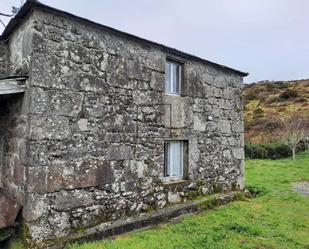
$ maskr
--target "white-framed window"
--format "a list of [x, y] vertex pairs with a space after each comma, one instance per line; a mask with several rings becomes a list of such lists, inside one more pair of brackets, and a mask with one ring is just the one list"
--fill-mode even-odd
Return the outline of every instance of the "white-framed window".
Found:
[[175, 62], [167, 61], [165, 67], [165, 92], [168, 94], [175, 95], [179, 95], [181, 94], [182, 74], [183, 66], [180, 64]]
[[183, 179], [184, 157], [184, 141], [166, 141], [165, 144], [165, 172], [164, 176], [167, 178]]

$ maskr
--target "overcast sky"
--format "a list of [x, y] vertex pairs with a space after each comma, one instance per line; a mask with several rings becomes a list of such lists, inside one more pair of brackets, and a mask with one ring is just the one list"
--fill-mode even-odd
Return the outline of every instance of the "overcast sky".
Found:
[[[265, 80], [285, 80], [309, 78], [309, 0], [303, 0], [174, 0], [51, 0], [41, 0], [43, 3], [109, 26], [191, 53], [200, 57], [244, 71], [249, 72], [250, 76], [246, 78], [246, 82]], [[11, 12], [11, 6], [19, 6], [22, 0], [0, 0], [0, 12]], [[0, 17], [3, 21], [8, 22], [7, 18]]]

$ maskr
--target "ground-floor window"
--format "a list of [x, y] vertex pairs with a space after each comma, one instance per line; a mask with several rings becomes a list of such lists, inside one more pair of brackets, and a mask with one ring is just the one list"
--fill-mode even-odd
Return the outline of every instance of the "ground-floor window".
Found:
[[165, 144], [165, 177], [172, 178], [180, 179], [184, 178], [184, 170], [185, 158], [187, 158], [187, 141], [166, 141]]

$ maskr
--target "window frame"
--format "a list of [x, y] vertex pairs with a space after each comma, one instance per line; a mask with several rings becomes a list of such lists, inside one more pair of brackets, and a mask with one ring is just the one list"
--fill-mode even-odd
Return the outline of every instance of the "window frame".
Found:
[[[164, 180], [167, 181], [171, 181], [184, 180], [187, 178], [188, 160], [188, 141], [186, 140], [166, 140], [164, 143]], [[168, 158], [169, 160], [170, 147], [169, 147], [172, 142], [176, 142], [180, 143], [181, 149], [181, 154], [180, 152], [181, 158], [180, 157], [181, 164], [180, 175], [171, 176], [171, 174], [168, 175], [168, 169], [169, 165]], [[170, 169], [169, 169], [170, 172], [172, 170]]]
[[[165, 93], [166, 95], [177, 96], [181, 96], [183, 95], [184, 77], [184, 62], [179, 60], [173, 59], [169, 57], [166, 58], [165, 67], [165, 80], [164, 85]], [[179, 92], [173, 92], [167, 91], [167, 72], [166, 67], [167, 69], [167, 64], [174, 65], [178, 66], [179, 68], [179, 83], [178, 81], [179, 87]], [[170, 70], [170, 74], [169, 85], [170, 86], [172, 86], [173, 78], [172, 78], [173, 76], [172, 71], [174, 70]], [[171, 88], [173, 87], [169, 87]]]

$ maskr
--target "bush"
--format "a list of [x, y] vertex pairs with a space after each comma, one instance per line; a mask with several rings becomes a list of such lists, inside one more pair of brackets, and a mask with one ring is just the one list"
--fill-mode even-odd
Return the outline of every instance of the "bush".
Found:
[[245, 147], [245, 154], [246, 158], [251, 159], [277, 159], [284, 158], [288, 157], [292, 155], [290, 148], [283, 144], [246, 144]]
[[256, 118], [255, 116], [255, 118], [247, 122], [245, 122], [245, 131], [247, 132], [251, 129], [259, 130], [260, 129], [264, 129], [264, 127], [266, 120], [265, 118]]
[[273, 132], [277, 129], [283, 128], [282, 127], [282, 122], [281, 124], [280, 119], [272, 118], [268, 118], [270, 119], [266, 119], [264, 125], [264, 130], [268, 132]]
[[271, 96], [267, 98], [265, 102], [266, 104], [270, 105], [271, 104], [279, 101], [279, 97], [277, 96]]
[[[254, 144], [246, 143], [245, 146], [245, 155], [246, 159], [279, 159], [286, 158], [292, 156], [292, 153], [290, 148], [284, 144], [280, 143], [259, 144]], [[296, 149], [297, 152], [305, 151], [306, 149], [306, 145], [304, 141], [303, 141], [298, 144], [298, 145]]]
[[297, 103], [307, 103], [307, 99], [305, 98], [298, 98], [294, 101]]
[[255, 118], [260, 118], [264, 116], [264, 111], [261, 107], [257, 107], [253, 112], [254, 119]]
[[280, 107], [279, 109], [278, 107], [278, 112], [286, 112], [286, 107]]
[[278, 82], [271, 82], [263, 84], [266, 86], [267, 91], [271, 91], [273, 89], [277, 90], [280, 89], [284, 89], [289, 87], [289, 83], [281, 81], [276, 81]]
[[265, 187], [256, 186], [250, 185], [246, 185], [246, 187], [245, 187], [250, 193], [253, 197], [259, 197], [266, 194], [268, 192]]
[[282, 93], [279, 95], [279, 99], [284, 101], [294, 98], [298, 97], [298, 95], [297, 91], [289, 89], [286, 90]]

